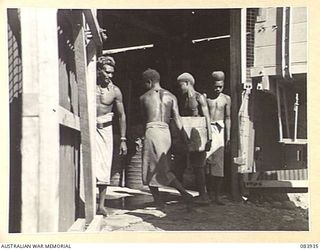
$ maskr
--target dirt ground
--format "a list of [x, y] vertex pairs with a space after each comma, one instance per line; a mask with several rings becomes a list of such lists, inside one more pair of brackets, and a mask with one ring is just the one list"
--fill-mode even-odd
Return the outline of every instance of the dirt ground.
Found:
[[[224, 206], [219, 206], [214, 203], [206, 206], [202, 206], [194, 204], [190, 207], [181, 201], [179, 194], [171, 189], [161, 189], [161, 194], [166, 202], [165, 208], [160, 210], [153, 206], [152, 197], [147, 190], [143, 191], [125, 188], [114, 188], [109, 188], [108, 195], [108, 199], [106, 204], [110, 209], [110, 216], [104, 217], [102, 225], [102, 231], [235, 231], [307, 231], [309, 227], [308, 216], [308, 197], [307, 193], [289, 193], [291, 194], [270, 193], [262, 195], [252, 195], [244, 198], [239, 202], [232, 201], [227, 195], [223, 195], [222, 199], [225, 204]], [[198, 192], [191, 192], [195, 197]]]

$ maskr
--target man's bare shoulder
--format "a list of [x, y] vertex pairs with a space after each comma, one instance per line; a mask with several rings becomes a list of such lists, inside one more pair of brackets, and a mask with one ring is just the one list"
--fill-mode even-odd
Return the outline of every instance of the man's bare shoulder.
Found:
[[206, 95], [205, 94], [201, 94], [201, 93], [196, 91], [195, 94], [196, 98], [198, 102], [204, 102], [206, 98]]
[[122, 99], [122, 93], [119, 87], [113, 84], [112, 86], [113, 92], [114, 90], [115, 98], [118, 99]]
[[227, 101], [231, 100], [230, 96], [226, 94], [222, 93], [219, 95], [219, 99], [222, 99]]
[[176, 98], [169, 90], [163, 89], [162, 88], [163, 92], [163, 95], [174, 100], [176, 100]]
[[[169, 91], [165, 89], [161, 89], [161, 90], [163, 97], [165, 97], [172, 100], [176, 100], [176, 97]], [[148, 98], [155, 93], [155, 90], [151, 89], [153, 90], [150, 90], [145, 93], [139, 97], [140, 101], [142, 101]]]
[[231, 97], [229, 95], [222, 93], [222, 97], [224, 97], [224, 99], [228, 102], [232, 101], [231, 100]]
[[112, 89], [116, 92], [121, 92], [120, 88], [114, 84], [112, 84]]
[[148, 97], [149, 95], [150, 97], [151, 91], [152, 90], [148, 90], [148, 91], [144, 93], [144, 94], [139, 97], [140, 101]]

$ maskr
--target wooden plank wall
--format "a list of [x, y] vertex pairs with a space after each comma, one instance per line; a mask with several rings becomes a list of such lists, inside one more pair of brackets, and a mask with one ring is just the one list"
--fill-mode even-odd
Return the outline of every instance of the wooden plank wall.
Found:
[[58, 10], [58, 31], [59, 53], [59, 104], [63, 107], [71, 112], [76, 115], [79, 115], [78, 90], [76, 79], [75, 60], [74, 46], [73, 27], [71, 15], [71, 10]]
[[291, 34], [291, 55], [292, 53], [291, 60], [292, 64], [291, 65], [291, 70], [293, 74], [302, 73], [307, 73], [307, 33], [308, 29], [307, 22], [307, 7], [295, 7], [290, 9], [292, 9]]
[[60, 168], [59, 187], [60, 191], [59, 222], [59, 231], [66, 231], [80, 215], [84, 217], [84, 201], [80, 200], [79, 190], [80, 182], [80, 126], [79, 117], [78, 86], [76, 79], [75, 59], [72, 14], [71, 10], [59, 10], [57, 15], [58, 17], [58, 37], [59, 59], [59, 90], [60, 142]]
[[79, 186], [80, 180], [79, 176], [80, 160], [80, 139], [79, 132], [70, 128], [60, 126], [60, 173], [59, 195], [60, 193], [59, 202], [59, 231], [64, 232], [68, 230], [78, 217], [84, 216], [84, 213], [81, 214], [81, 203], [79, 195]]
[[[95, 193], [96, 189], [94, 175], [94, 143], [96, 112], [95, 102], [96, 70], [96, 59], [97, 47], [101, 46], [101, 38], [98, 31], [99, 28], [95, 18], [95, 12], [92, 10], [59, 10], [58, 15], [59, 52], [60, 74], [60, 105], [59, 109], [61, 129], [60, 130], [60, 169], [63, 174], [60, 175], [60, 187], [64, 189], [66, 193], [60, 197], [60, 230], [65, 231], [77, 217], [86, 217], [86, 224], [90, 223], [95, 213]], [[91, 30], [93, 37], [92, 39], [87, 39], [84, 31], [84, 27]]]
[[[282, 31], [283, 27], [282, 20], [282, 8], [277, 8], [271, 7], [269, 8], [265, 8], [259, 9], [265, 14], [259, 16], [258, 21], [255, 27], [255, 52], [254, 50], [255, 58], [254, 63], [255, 67], [263, 67], [265, 75], [275, 75], [279, 74], [281, 67], [281, 53]], [[292, 74], [305, 73], [307, 72], [307, 9], [304, 7], [290, 7], [291, 14], [290, 27], [290, 43], [291, 49], [290, 53], [291, 61], [291, 68]]]
[[[96, 189], [92, 169], [94, 165], [94, 159], [92, 155], [95, 126], [95, 62], [96, 46], [90, 46], [90, 59], [87, 61], [87, 55], [83, 25], [83, 14], [81, 10], [69, 11], [65, 10], [61, 13], [54, 9], [45, 9], [30, 8], [21, 10], [21, 29], [23, 75], [22, 132], [21, 152], [22, 156], [21, 171], [21, 201], [21, 233], [66, 231], [81, 213], [81, 204], [84, 208], [84, 202], [80, 200], [80, 128], [81, 132], [83, 171], [85, 191], [86, 222], [90, 223], [95, 213], [95, 193]], [[100, 37], [95, 37], [97, 41], [101, 41]]]
[[261, 8], [258, 17], [257, 22], [255, 26], [255, 37], [254, 60], [254, 66], [260, 68], [258, 67], [263, 67], [265, 75], [274, 75], [278, 74], [277, 69], [281, 69], [281, 61], [278, 59], [281, 58], [281, 50], [277, 49], [277, 43], [279, 43], [279, 47], [281, 47], [281, 42], [280, 44], [282, 33], [281, 34], [282, 26], [282, 20], [279, 19], [279, 10], [282, 8], [276, 8], [273, 7], [269, 8]]
[[23, 46], [22, 54], [23, 66], [23, 107], [22, 130], [22, 142], [21, 146], [22, 156], [22, 213], [21, 232], [53, 232], [58, 231], [59, 211], [59, 164], [59, 116], [58, 112], [59, 102], [59, 87], [58, 83], [59, 79], [58, 54], [57, 27], [57, 11], [54, 9], [43, 9], [30, 8], [26, 9], [21, 9], [21, 38]]

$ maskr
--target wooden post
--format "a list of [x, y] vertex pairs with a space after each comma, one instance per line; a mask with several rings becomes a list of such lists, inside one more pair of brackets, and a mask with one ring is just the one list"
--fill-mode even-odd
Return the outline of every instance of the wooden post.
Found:
[[298, 118], [299, 102], [299, 95], [297, 92], [295, 96], [294, 111], [295, 115], [294, 124], [294, 136], [293, 140], [295, 141], [297, 140], [298, 126]]
[[279, 141], [282, 141], [283, 139], [283, 130], [282, 123], [281, 112], [282, 114], [281, 105], [281, 95], [280, 91], [279, 82], [280, 81], [276, 80], [276, 87], [277, 103], [277, 109], [279, 129]]
[[57, 29], [57, 11], [54, 9], [41, 9], [29, 8], [27, 9], [21, 9], [21, 29], [22, 51], [23, 79], [23, 107], [22, 130], [22, 141], [21, 145], [22, 157], [22, 211], [21, 232], [54, 232], [58, 231], [59, 214], [59, 117], [58, 113], [59, 101], [59, 77]]
[[75, 25], [74, 35], [75, 39], [74, 45], [75, 49], [76, 78], [78, 84], [80, 112], [81, 147], [82, 152], [81, 156], [82, 160], [82, 169], [84, 180], [85, 206], [85, 211], [86, 223], [89, 224], [93, 220], [95, 213], [95, 184], [93, 171], [93, 159], [92, 155], [94, 142], [94, 128], [92, 127], [95, 121], [92, 121], [92, 110], [90, 107], [95, 100], [91, 98], [89, 85], [93, 83], [87, 81], [87, 62], [84, 31], [83, 24], [83, 14], [81, 10], [74, 10], [73, 14]]
[[230, 79], [231, 101], [232, 102], [231, 109], [231, 122], [232, 120], [231, 129], [231, 190], [232, 196], [234, 200], [240, 200], [240, 191], [239, 182], [238, 165], [234, 163], [234, 159], [238, 157], [238, 147], [239, 141], [238, 122], [239, 96], [239, 92], [241, 85], [241, 25], [243, 20], [241, 20], [241, 9], [231, 9], [230, 12], [230, 70]]
[[30, 27], [35, 27], [37, 21], [35, 17], [36, 13], [35, 9], [21, 9], [21, 31], [22, 57], [23, 72], [22, 107], [22, 130], [21, 153], [21, 197], [22, 201], [21, 208], [21, 233], [33, 233], [38, 232], [39, 216], [38, 211], [39, 195], [38, 191], [39, 185], [39, 180], [38, 176], [39, 168], [39, 113], [39, 103], [38, 99], [39, 91], [39, 80], [34, 76], [37, 76], [39, 72], [37, 70], [38, 57], [32, 57], [37, 54], [36, 46], [32, 46], [37, 38], [37, 33], [32, 33], [32, 38], [31, 36]]
[[[283, 100], [284, 106], [284, 110], [286, 125], [286, 134], [287, 132], [286, 137], [289, 138], [290, 138], [291, 134], [290, 134], [289, 117], [288, 109], [287, 94], [286, 90], [283, 85], [282, 88]], [[281, 102], [281, 99], [280, 100]]]

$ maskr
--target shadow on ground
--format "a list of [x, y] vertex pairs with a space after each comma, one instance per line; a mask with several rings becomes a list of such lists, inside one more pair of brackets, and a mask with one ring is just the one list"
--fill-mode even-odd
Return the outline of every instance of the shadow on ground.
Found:
[[[138, 191], [126, 189], [118, 190], [114, 190], [105, 204], [117, 214], [126, 215], [131, 218], [135, 217], [134, 223], [120, 224], [125, 226], [116, 228], [117, 230], [126, 231], [219, 231], [308, 231], [308, 209], [303, 209], [294, 205], [288, 206], [288, 201], [264, 202], [247, 201], [239, 202], [231, 201], [226, 195], [221, 198], [225, 202], [225, 206], [219, 206], [213, 203], [206, 206], [200, 206], [195, 204], [191, 206], [187, 205], [183, 202], [178, 194], [170, 191], [161, 191], [161, 195], [166, 202], [165, 209], [156, 208], [153, 203], [153, 199], [151, 195], [148, 191]], [[106, 222], [117, 219], [117, 215], [111, 218], [106, 217]], [[122, 216], [118, 216], [120, 221]], [[281, 204], [287, 204], [285, 207]]]

